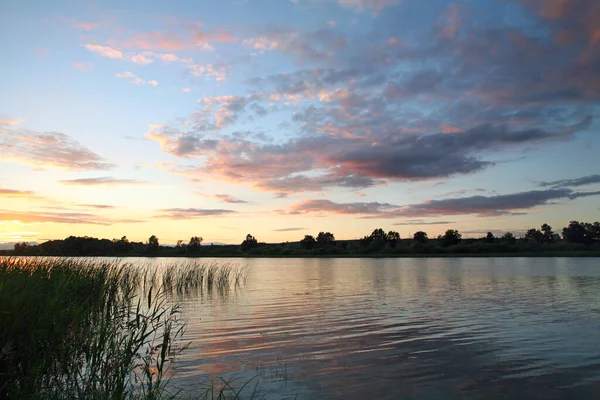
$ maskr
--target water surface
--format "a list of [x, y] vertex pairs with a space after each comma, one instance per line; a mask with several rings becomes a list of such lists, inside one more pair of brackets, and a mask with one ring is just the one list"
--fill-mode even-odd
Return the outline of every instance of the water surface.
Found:
[[[176, 383], [188, 392], [200, 390], [209, 377], [233, 378], [240, 384], [253, 378], [269, 398], [328, 399], [426, 399], [600, 398], [600, 258], [507, 258], [327, 259], [219, 259], [249, 265], [246, 285], [225, 293], [214, 291], [183, 298], [185, 315], [189, 322], [185, 340], [192, 342], [177, 366]], [[158, 264], [175, 260], [157, 259]]]

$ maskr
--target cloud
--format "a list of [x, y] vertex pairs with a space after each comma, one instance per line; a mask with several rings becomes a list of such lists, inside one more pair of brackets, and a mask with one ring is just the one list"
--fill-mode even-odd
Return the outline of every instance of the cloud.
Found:
[[[588, 133], [598, 126], [593, 117], [600, 90], [600, 81], [597, 71], [600, 56], [590, 48], [591, 25], [585, 9], [597, 10], [593, 1], [575, 0], [571, 6], [550, 12], [541, 0], [514, 0], [512, 11], [520, 16], [510, 24], [498, 23], [490, 8], [439, 4], [425, 6], [415, 3], [415, 11], [406, 12], [406, 3], [393, 8], [395, 1], [344, 0], [341, 6], [360, 12], [381, 12], [368, 34], [358, 30], [344, 31], [341, 23], [336, 29], [304, 30], [283, 25], [258, 28], [240, 44], [254, 57], [274, 51], [286, 64], [286, 71], [275, 74], [261, 68], [259, 75], [246, 81], [255, 91], [249, 95], [217, 96], [201, 100], [198, 109], [181, 123], [149, 130], [146, 138], [157, 141], [164, 153], [187, 160], [185, 165], [171, 170], [197, 179], [210, 176], [276, 193], [326, 190], [333, 187], [354, 189], [395, 182], [437, 179], [477, 173], [503, 164], [509, 152], [529, 157], [538, 148], [575, 139], [580, 132]], [[294, 113], [276, 128], [286, 133], [279, 140], [266, 142], [250, 136], [237, 136], [232, 133], [244, 130], [263, 116], [275, 117], [280, 111]], [[233, 63], [220, 65], [189, 63], [189, 75], [225, 81]], [[567, 30], [575, 32], [569, 47], [558, 44], [553, 36]], [[407, 29], [415, 15], [424, 15], [418, 29]], [[200, 44], [207, 41], [206, 32], [195, 26]]]
[[169, 63], [181, 61], [184, 62], [177, 55], [169, 53], [159, 53], [148, 51], [133, 53], [125, 53], [123, 58], [140, 65], [145, 65], [150, 64], [155, 62], [155, 60], [159, 60], [165, 63]]
[[93, 64], [88, 62], [75, 62], [73, 65], [75, 69], [77, 69], [81, 71], [86, 71], [93, 67]]
[[345, 35], [332, 29], [321, 29], [313, 31], [304, 31], [288, 28], [279, 28], [267, 27], [257, 32], [258, 35], [247, 39], [242, 42], [243, 45], [254, 50], [256, 55], [271, 51], [279, 51], [290, 55], [302, 62], [317, 62], [330, 61], [335, 53], [343, 49], [347, 46], [347, 39]]
[[113, 209], [117, 208], [117, 207], [113, 205], [95, 204], [78, 204], [77, 206], [85, 208], [100, 209]]
[[433, 221], [427, 222], [423, 220], [408, 220], [406, 221], [392, 224], [392, 225], [397, 226], [405, 226], [424, 225], [446, 225], [455, 223], [457, 221]]
[[123, 59], [123, 52], [108, 46], [95, 45], [91, 44], [85, 44], [84, 47], [89, 50], [101, 56], [114, 59]]
[[212, 78], [218, 81], [225, 81], [229, 73], [229, 66], [224, 64], [208, 64], [204, 65], [194, 64], [190, 64], [188, 68], [188, 72], [192, 75], [198, 77]]
[[538, 185], [541, 187], [552, 187], [556, 188], [567, 187], [576, 187], [593, 184], [600, 183], [600, 174], [594, 174], [578, 178], [557, 180], [558, 181], [542, 182]]
[[147, 33], [140, 33], [135, 35], [122, 43], [123, 47], [130, 47], [148, 50], [163, 50], [174, 51], [186, 49], [189, 45], [182, 39], [175, 34], [168, 32], [151, 32]]
[[125, 72], [121, 73], [116, 73], [115, 76], [119, 78], [121, 78], [130, 79], [132, 83], [139, 85], [142, 85], [146, 83], [145, 80], [142, 79], [136, 75], [130, 72]]
[[201, 23], [188, 23], [180, 21], [172, 21], [169, 27], [159, 31], [137, 33], [130, 37], [119, 42], [122, 47], [149, 50], [181, 51], [186, 50], [215, 51], [214, 46], [209, 42], [220, 43], [233, 43], [239, 41], [234, 35], [222, 28], [206, 31], [203, 28]]
[[239, 203], [248, 203], [248, 202], [234, 197], [227, 194], [215, 194], [214, 197], [226, 203], [234, 203], [232, 204]]
[[[521, 215], [522, 211], [549, 204], [554, 200], [569, 199], [573, 200], [581, 197], [596, 196], [600, 195], [600, 191], [594, 192], [574, 192], [568, 189], [549, 189], [547, 190], [537, 190], [504, 195], [484, 196], [475, 196], [437, 200], [430, 200], [418, 203], [400, 206], [387, 203], [369, 202], [347, 203], [338, 203], [327, 200], [306, 200], [293, 205], [283, 213], [292, 215], [312, 213], [321, 216], [332, 214], [343, 214], [360, 215], [364, 218], [430, 217], [452, 215], [476, 215], [482, 217], [488, 217], [506, 215]], [[414, 223], [424, 225], [429, 223]]]
[[150, 64], [154, 62], [155, 61], [151, 58], [143, 54], [135, 54], [129, 59], [133, 62], [137, 64], [144, 65]]
[[148, 81], [148, 84], [152, 86], [157, 86], [160, 84], [155, 80], [150, 80], [152, 81]]
[[272, 231], [279, 232], [285, 232], [298, 231], [302, 231], [308, 229], [308, 228], [297, 227], [293, 227], [291, 228], [285, 228], [275, 229]]
[[13, 126], [20, 125], [23, 121], [22, 119], [16, 118], [0, 118], [0, 127], [7, 125], [9, 126]]
[[373, 11], [374, 13], [378, 13], [391, 6], [397, 4], [400, 0], [338, 0], [338, 4], [343, 7], [352, 9], [358, 12], [363, 12], [369, 10]]
[[0, 186], [0, 198], [4, 197], [13, 198], [25, 198], [38, 197], [31, 191], [24, 191], [11, 189], [1, 188]]
[[107, 162], [101, 157], [66, 134], [55, 132], [38, 132], [17, 128], [0, 129], [0, 151], [3, 161], [14, 162], [43, 167], [52, 167], [73, 170], [112, 169], [113, 165]]
[[76, 28], [81, 29], [86, 31], [90, 31], [94, 30], [98, 28], [99, 24], [90, 22], [85, 22], [81, 21], [83, 22], [77, 22], [75, 25]]
[[578, 193], [568, 189], [549, 189], [545, 190], [536, 190], [511, 194], [487, 196], [473, 196], [458, 198], [454, 198], [439, 200], [430, 200], [426, 202], [408, 205], [395, 210], [390, 214], [398, 216], [415, 216], [464, 215], [477, 215], [483, 217], [505, 215], [530, 209], [538, 206], [550, 204], [552, 201], [564, 199], [575, 199], [581, 197], [598, 195], [600, 192]]
[[379, 182], [367, 176], [353, 175], [338, 175], [334, 173], [330, 173], [321, 176], [313, 177], [302, 175], [296, 175], [289, 177], [270, 179], [258, 182], [254, 185], [260, 189], [266, 191], [272, 191], [280, 193], [311, 192], [320, 191], [335, 187], [343, 188], [360, 189], [369, 187], [378, 184]]
[[[182, 158], [204, 157], [203, 165], [196, 168], [188, 167], [172, 171], [189, 175], [204, 174], [221, 177], [229, 181], [249, 183], [262, 190], [276, 192], [317, 191], [332, 187], [363, 188], [392, 181], [421, 180], [473, 173], [495, 165], [495, 161], [485, 159], [483, 155], [536, 144], [541, 145], [570, 139], [580, 128], [589, 125], [591, 119], [585, 118], [582, 123], [548, 131], [537, 128], [514, 130], [505, 125], [484, 124], [462, 132], [424, 134], [416, 132], [405, 133], [394, 124], [380, 128], [381, 134], [366, 136], [308, 135], [276, 144], [253, 141], [246, 137], [223, 137], [210, 140], [205, 133], [236, 123], [249, 107], [246, 98], [231, 97], [217, 101], [220, 108], [214, 114], [201, 112], [194, 116], [195, 125], [192, 131], [161, 126], [152, 128], [145, 137], [160, 143], [163, 152]], [[309, 116], [296, 114], [296, 120], [308, 120]], [[214, 120], [206, 116], [215, 116]]]
[[338, 203], [328, 200], [305, 200], [291, 206], [290, 209], [285, 213], [292, 215], [299, 214], [314, 213], [323, 215], [330, 214], [375, 214], [387, 212], [397, 207], [389, 203], [369, 202], [343, 203]]
[[107, 226], [112, 224], [110, 221], [88, 213], [78, 213], [68, 212], [64, 213], [54, 212], [37, 212], [33, 211], [23, 212], [18, 212], [7, 210], [0, 210], [0, 221], [19, 221], [26, 224], [39, 223], [57, 223], [80, 224], [103, 225]]
[[173, 220], [182, 219], [198, 218], [220, 216], [225, 216], [237, 213], [237, 212], [233, 210], [221, 209], [208, 209], [186, 208], [170, 208], [160, 210], [161, 214], [157, 215], [156, 218], [175, 219]]
[[[83, 47], [101, 56], [113, 59], [118, 59], [128, 61], [140, 65], [146, 65], [154, 63], [157, 60], [167, 63], [177, 62], [188, 63], [188, 60], [180, 59], [177, 55], [169, 53], [159, 53], [150, 51], [132, 52], [126, 52], [107, 46], [87, 44]], [[75, 63], [76, 68], [83, 69], [88, 63]]]
[[57, 182], [67, 185], [90, 186], [102, 185], [105, 186], [132, 185], [140, 185], [147, 184], [147, 182], [138, 180], [130, 179], [122, 179], [110, 177], [106, 177], [83, 178], [67, 180], [61, 180]]

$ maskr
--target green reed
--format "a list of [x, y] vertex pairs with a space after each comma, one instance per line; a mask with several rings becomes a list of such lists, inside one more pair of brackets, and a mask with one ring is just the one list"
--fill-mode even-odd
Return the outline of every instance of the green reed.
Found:
[[228, 290], [231, 285], [239, 285], [245, 278], [245, 269], [230, 265], [201, 265], [194, 263], [167, 266], [163, 268], [137, 267], [133, 265], [99, 259], [39, 258], [0, 258], [0, 398], [47, 399], [149, 399], [170, 398], [179, 394], [168, 390], [170, 362], [185, 348], [180, 341], [186, 324], [181, 319], [179, 305], [168, 305], [167, 293], [185, 293], [194, 289], [209, 289]]

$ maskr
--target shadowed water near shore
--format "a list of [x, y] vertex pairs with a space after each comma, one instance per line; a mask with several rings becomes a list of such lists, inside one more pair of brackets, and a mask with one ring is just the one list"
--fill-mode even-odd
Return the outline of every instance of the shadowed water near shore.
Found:
[[258, 381], [267, 398], [421, 399], [444, 398], [593, 398], [600, 390], [600, 270], [599, 259], [479, 259], [263, 259], [243, 260], [249, 267], [246, 285], [226, 292], [205, 292], [183, 297], [182, 311], [189, 323], [184, 339], [191, 342], [176, 367], [176, 375], [172, 383], [190, 393], [203, 391], [208, 377], [222, 377], [241, 384], [250, 380]]

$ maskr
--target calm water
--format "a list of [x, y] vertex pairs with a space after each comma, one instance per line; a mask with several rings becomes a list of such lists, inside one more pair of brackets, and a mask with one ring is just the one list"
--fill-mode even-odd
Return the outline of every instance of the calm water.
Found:
[[267, 398], [330, 399], [478, 399], [501, 398], [573, 399], [600, 398], [600, 258], [490, 258], [438, 259], [260, 259], [232, 260], [250, 266], [246, 285], [225, 295], [213, 292], [184, 299], [184, 311], [189, 323], [185, 339], [192, 343], [178, 365], [175, 383], [189, 391], [200, 390], [209, 376], [231, 378], [240, 384], [254, 377]]

